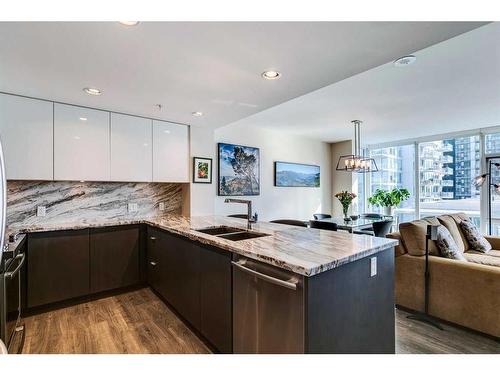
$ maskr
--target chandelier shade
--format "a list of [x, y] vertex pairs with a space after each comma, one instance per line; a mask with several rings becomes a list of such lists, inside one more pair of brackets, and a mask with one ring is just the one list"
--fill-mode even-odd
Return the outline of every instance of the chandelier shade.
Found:
[[354, 154], [340, 156], [336, 168], [337, 171], [342, 171], [358, 173], [362, 173], [377, 172], [378, 168], [374, 159], [361, 155], [361, 143], [360, 126], [363, 121], [357, 120], [353, 120], [352, 122], [354, 125], [355, 132], [354, 133]]

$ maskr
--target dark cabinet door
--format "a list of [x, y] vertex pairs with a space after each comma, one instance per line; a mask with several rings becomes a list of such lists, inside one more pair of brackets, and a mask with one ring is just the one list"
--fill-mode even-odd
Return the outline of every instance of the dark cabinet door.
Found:
[[89, 229], [84, 230], [64, 231], [30, 234], [28, 238], [27, 279], [27, 307], [33, 307], [64, 300], [89, 294], [90, 289], [89, 276]]
[[190, 241], [154, 228], [148, 228], [148, 282], [181, 316], [192, 324], [195, 328], [199, 329], [200, 325], [200, 288], [199, 249]]
[[201, 309], [201, 333], [222, 353], [232, 353], [232, 283], [231, 260], [231, 254], [214, 248], [200, 248], [200, 255], [201, 281], [201, 291], [200, 295]]
[[165, 299], [169, 301], [169, 291], [167, 285], [167, 247], [168, 245], [165, 240], [160, 231], [150, 227], [147, 230], [147, 281], [150, 286]]
[[169, 237], [168, 241], [169, 247], [168, 252], [169, 256], [168, 279], [169, 285], [172, 285], [171, 292], [172, 303], [178, 312], [198, 330], [200, 327], [200, 260], [199, 255], [200, 249], [194, 245], [192, 241], [168, 234], [163, 234]]
[[139, 251], [140, 245], [139, 226], [126, 226], [122, 227], [112, 227], [91, 229], [90, 234], [90, 278], [91, 292], [94, 293], [134, 285], [139, 283]]

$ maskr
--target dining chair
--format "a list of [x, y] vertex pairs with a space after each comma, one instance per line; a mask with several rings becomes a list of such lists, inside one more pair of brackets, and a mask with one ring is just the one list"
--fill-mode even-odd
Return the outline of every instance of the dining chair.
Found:
[[337, 231], [338, 230], [338, 226], [337, 223], [320, 221], [318, 220], [311, 220], [310, 223], [310, 227], [313, 228], [327, 230], [333, 231]]
[[232, 215], [227, 215], [227, 217], [236, 218], [244, 219], [248, 219], [248, 215], [246, 214], [230, 214]]
[[319, 213], [321, 214], [313, 214], [314, 219], [316, 220], [327, 219], [332, 217], [331, 215], [327, 214], [323, 214]]
[[302, 227], [307, 227], [307, 223], [303, 221], [299, 220], [289, 219], [280, 219], [276, 220], [271, 220], [270, 223], [283, 224]]
[[380, 221], [374, 222], [372, 224], [372, 228], [368, 229], [364, 229], [354, 232], [357, 234], [364, 234], [373, 236], [378, 237], [385, 238], [388, 233], [390, 232], [393, 222], [393, 220], [382, 220], [384, 221]]

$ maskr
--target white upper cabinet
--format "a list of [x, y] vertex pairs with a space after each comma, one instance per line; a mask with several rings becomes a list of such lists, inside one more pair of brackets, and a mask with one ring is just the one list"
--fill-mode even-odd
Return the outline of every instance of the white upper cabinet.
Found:
[[53, 103], [51, 102], [4, 94], [0, 94], [0, 136], [5, 157], [6, 171], [6, 178], [10, 180], [53, 180]]
[[110, 181], [110, 116], [109, 112], [55, 103], [54, 108], [54, 180], [61, 180]]
[[117, 181], [152, 182], [152, 120], [143, 118], [120, 114], [111, 113], [111, 181]]
[[189, 130], [188, 126], [99, 110], [0, 93], [0, 137], [5, 157], [7, 180], [121, 181], [126, 182], [189, 182]]
[[153, 120], [153, 181], [158, 182], [189, 182], [189, 139], [188, 126], [175, 124], [167, 122]]

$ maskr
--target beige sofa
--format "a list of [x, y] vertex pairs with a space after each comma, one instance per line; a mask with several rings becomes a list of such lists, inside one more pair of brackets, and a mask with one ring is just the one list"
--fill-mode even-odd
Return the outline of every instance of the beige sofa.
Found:
[[435, 218], [428, 218], [400, 224], [398, 232], [390, 233], [387, 237], [399, 240], [399, 244], [396, 248], [395, 269], [395, 296], [397, 305], [414, 310], [423, 311], [424, 305], [425, 233], [428, 224], [442, 224], [448, 229], [468, 262], [440, 257], [437, 249], [433, 241], [429, 241], [430, 246], [429, 269], [430, 273], [429, 294], [429, 315], [500, 338], [500, 237], [486, 236], [493, 249], [486, 254], [472, 251], [459, 226], [459, 222], [467, 218], [464, 214], [441, 215]]

